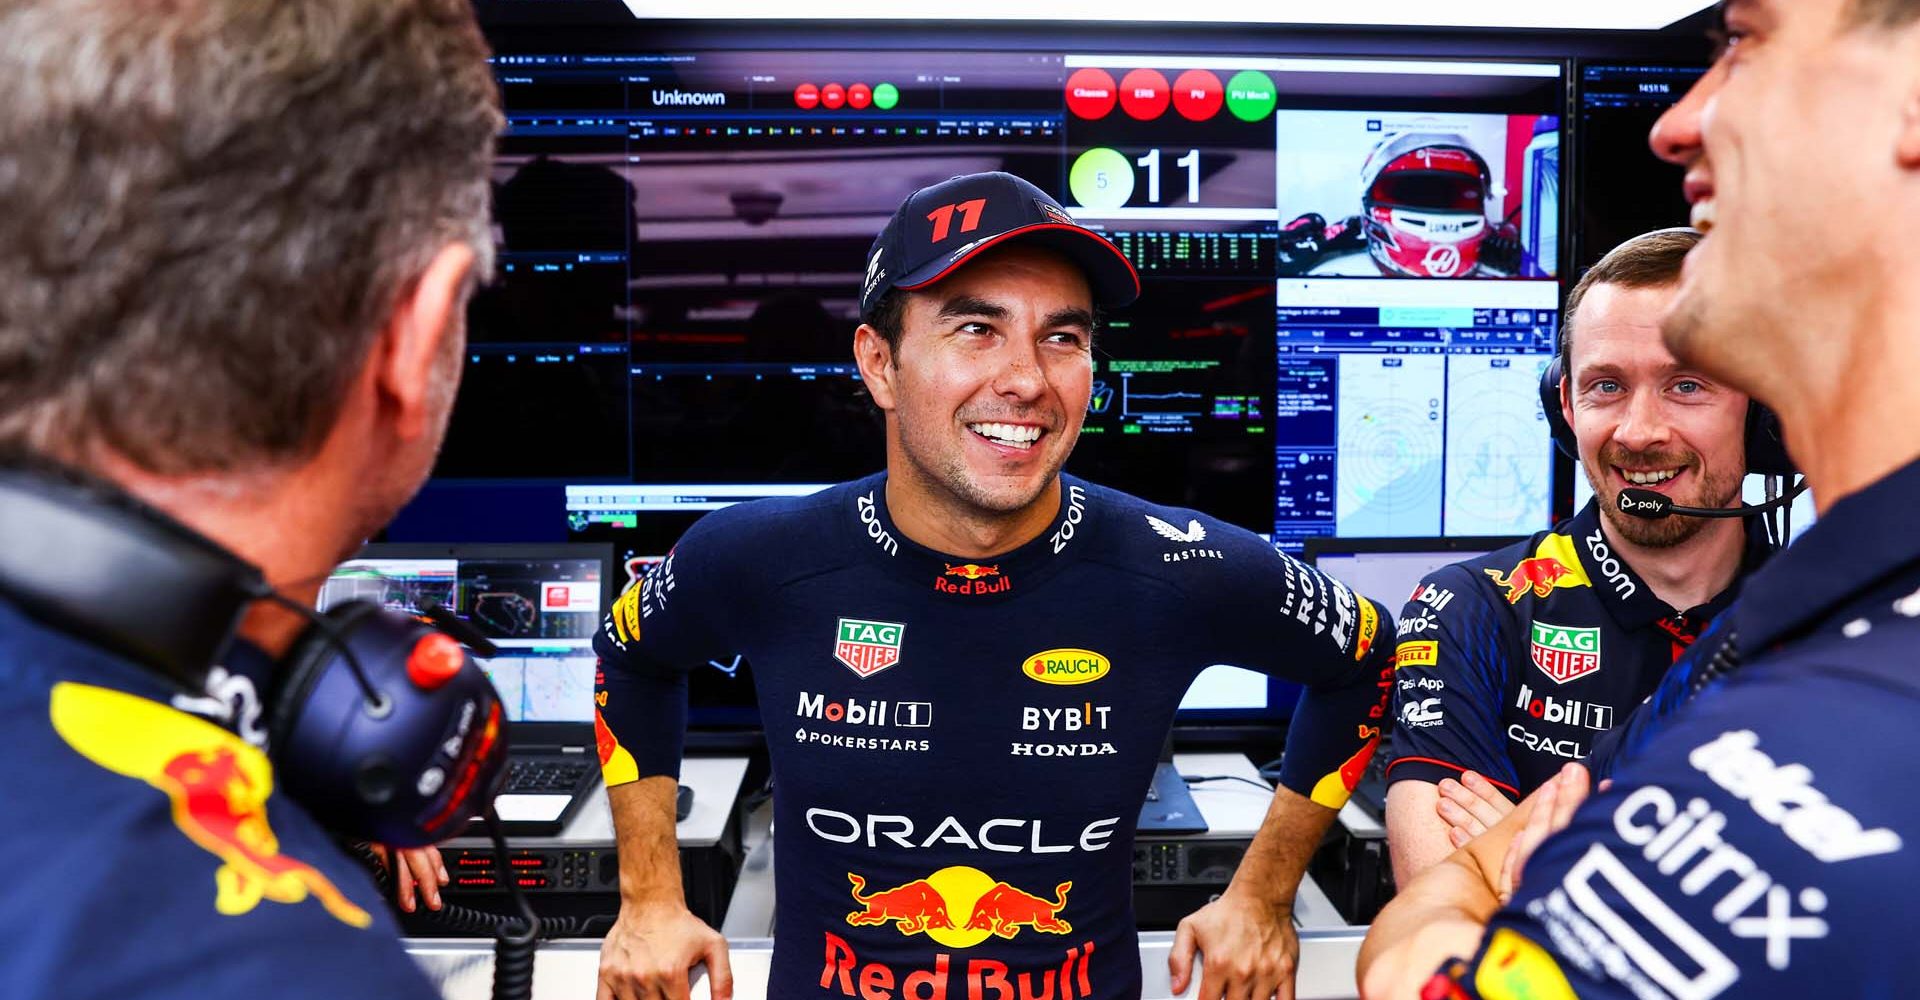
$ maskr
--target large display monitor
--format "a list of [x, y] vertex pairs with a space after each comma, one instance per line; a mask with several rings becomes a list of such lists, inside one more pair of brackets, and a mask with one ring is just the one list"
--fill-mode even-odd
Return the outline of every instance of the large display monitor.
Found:
[[1109, 317], [1096, 346], [1095, 388], [1071, 472], [1157, 501], [1201, 508], [1294, 547], [1308, 536], [1520, 533], [1548, 523], [1553, 462], [1530, 385], [1554, 338], [1564, 228], [1559, 165], [1564, 66], [1557, 62], [1306, 58], [1057, 51], [707, 51], [519, 54], [495, 58], [509, 121], [494, 176], [500, 275], [473, 304], [465, 381], [434, 482], [389, 536], [401, 540], [450, 522], [484, 537], [602, 537], [642, 551], [662, 551], [702, 512], [746, 498], [802, 493], [882, 466], [882, 429], [849, 358], [859, 282], [871, 238], [909, 191], [963, 172], [1006, 169], [1033, 181], [1130, 253], [1146, 280], [1140, 302]]

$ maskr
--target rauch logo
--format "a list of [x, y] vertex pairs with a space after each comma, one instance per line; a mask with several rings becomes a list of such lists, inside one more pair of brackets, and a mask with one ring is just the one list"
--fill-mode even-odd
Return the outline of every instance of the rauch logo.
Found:
[[1022, 672], [1031, 679], [1054, 685], [1075, 685], [1089, 683], [1105, 677], [1112, 669], [1111, 663], [1105, 656], [1089, 650], [1074, 648], [1063, 648], [1045, 651], [1029, 657], [1023, 663]]

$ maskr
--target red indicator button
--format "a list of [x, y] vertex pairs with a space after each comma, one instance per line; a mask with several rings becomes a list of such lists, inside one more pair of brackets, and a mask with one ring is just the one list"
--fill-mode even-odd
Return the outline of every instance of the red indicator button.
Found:
[[842, 86], [836, 83], [830, 83], [821, 88], [820, 96], [822, 105], [828, 109], [839, 109], [846, 103], [846, 93]]
[[872, 102], [872, 89], [864, 83], [856, 83], [847, 88], [846, 95], [847, 104], [854, 109], [866, 109]]
[[803, 83], [797, 87], [794, 93], [794, 99], [797, 106], [804, 110], [811, 110], [819, 104], [821, 97], [820, 89], [811, 83]]
[[1130, 116], [1143, 121], [1156, 119], [1164, 113], [1169, 103], [1169, 86], [1164, 76], [1155, 70], [1142, 68], [1131, 71], [1122, 78], [1119, 87], [1119, 102], [1123, 110]]
[[1088, 67], [1075, 71], [1069, 78], [1066, 85], [1066, 105], [1071, 113], [1083, 119], [1096, 120], [1104, 117], [1111, 112], [1117, 102], [1117, 87], [1111, 75], [1103, 69]]
[[421, 638], [415, 645], [408, 658], [407, 667], [408, 676], [413, 683], [424, 690], [434, 690], [442, 686], [458, 674], [465, 661], [465, 654], [459, 643], [443, 633], [435, 632]]
[[1223, 104], [1224, 94], [1222, 83], [1215, 74], [1203, 69], [1191, 69], [1181, 74], [1172, 86], [1172, 102], [1178, 114], [1192, 121], [1205, 121], [1217, 114]]

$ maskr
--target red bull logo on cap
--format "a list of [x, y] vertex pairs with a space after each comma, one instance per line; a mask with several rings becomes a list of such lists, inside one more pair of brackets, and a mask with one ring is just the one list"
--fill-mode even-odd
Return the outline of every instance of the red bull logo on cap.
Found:
[[311, 896], [339, 921], [360, 929], [371, 925], [371, 915], [348, 900], [327, 877], [310, 865], [281, 853], [266, 811], [273, 786], [272, 767], [263, 752], [214, 724], [144, 698], [110, 689], [65, 682], [54, 685], [50, 701], [51, 722], [61, 738], [88, 760], [114, 773], [141, 780], [168, 795], [173, 822], [188, 838], [222, 862], [214, 872], [215, 910], [232, 917], [252, 912], [262, 900], [295, 905]]
[[1579, 561], [1568, 536], [1550, 534], [1539, 544], [1533, 557], [1521, 560], [1509, 573], [1503, 574], [1495, 569], [1484, 569], [1484, 573], [1505, 591], [1508, 602], [1515, 605], [1530, 592], [1537, 598], [1546, 598], [1558, 587], [1591, 586], [1591, 581]]

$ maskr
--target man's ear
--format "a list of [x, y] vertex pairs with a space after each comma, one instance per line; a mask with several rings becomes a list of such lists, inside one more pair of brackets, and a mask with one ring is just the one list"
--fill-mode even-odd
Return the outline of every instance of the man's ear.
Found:
[[397, 433], [410, 440], [436, 430], [434, 383], [446, 353], [464, 350], [464, 344], [449, 343], [450, 338], [464, 339], [464, 318], [458, 312], [464, 309], [475, 259], [473, 249], [461, 241], [442, 246], [417, 281], [398, 298], [372, 356], [376, 365], [375, 380], [384, 405], [394, 408]]
[[884, 337], [871, 325], [863, 324], [855, 331], [853, 347], [855, 360], [868, 390], [876, 405], [884, 411], [891, 411], [895, 405], [894, 380], [898, 373], [893, 364], [893, 350]]

